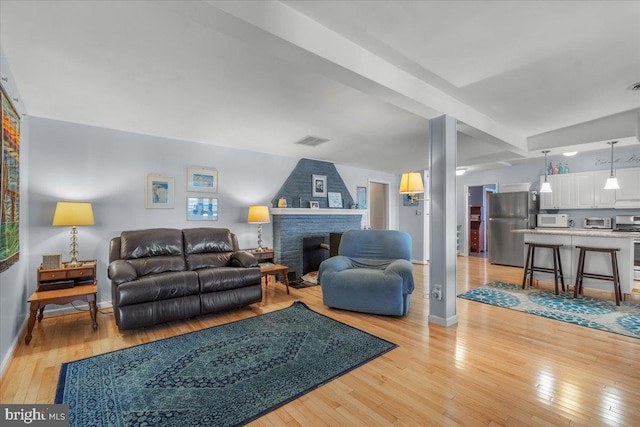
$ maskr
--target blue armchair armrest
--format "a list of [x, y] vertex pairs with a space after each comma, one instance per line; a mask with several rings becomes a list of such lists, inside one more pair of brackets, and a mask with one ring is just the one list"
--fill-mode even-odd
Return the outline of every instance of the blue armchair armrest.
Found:
[[393, 260], [385, 270], [387, 272], [393, 272], [399, 275], [403, 280], [403, 293], [404, 295], [412, 293], [415, 287], [413, 277], [413, 266], [411, 262], [403, 259]]
[[324, 261], [320, 266], [318, 274], [318, 282], [321, 283], [323, 274], [325, 274], [338, 272], [353, 268], [353, 265], [351, 261], [348, 257], [338, 255], [328, 259]]

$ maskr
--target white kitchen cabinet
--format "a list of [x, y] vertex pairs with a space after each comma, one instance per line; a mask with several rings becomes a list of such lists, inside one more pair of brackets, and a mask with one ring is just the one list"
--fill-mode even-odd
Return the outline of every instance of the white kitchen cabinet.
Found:
[[640, 168], [628, 168], [626, 169], [617, 169], [616, 174], [620, 188], [621, 189], [615, 190], [616, 196], [616, 201], [623, 200], [640, 200]]
[[575, 188], [576, 192], [575, 199], [576, 208], [581, 209], [590, 209], [595, 207], [595, 197], [594, 174], [593, 172], [584, 172], [575, 174]]
[[616, 190], [605, 190], [604, 188], [607, 180], [610, 176], [610, 171], [599, 171], [593, 172], [594, 178], [594, 208], [612, 208], [615, 206], [616, 194]]
[[575, 174], [562, 174], [560, 175], [554, 175], [554, 178], [556, 178], [558, 190], [558, 209], [570, 209], [574, 207], [575, 203]]
[[[552, 191], [551, 193], [541, 193], [540, 209], [572, 209], [575, 204], [575, 191], [574, 187], [575, 179], [575, 174], [560, 174], [558, 175], [551, 175], [547, 177], [549, 183], [550, 183]], [[545, 178], [541, 176], [540, 182], [543, 183]]]
[[612, 190], [603, 190], [607, 179], [610, 175], [610, 171], [599, 171], [597, 172], [583, 172], [574, 174], [575, 186], [575, 201], [574, 208], [579, 209], [608, 208], [613, 208], [615, 204], [615, 196], [616, 192]]

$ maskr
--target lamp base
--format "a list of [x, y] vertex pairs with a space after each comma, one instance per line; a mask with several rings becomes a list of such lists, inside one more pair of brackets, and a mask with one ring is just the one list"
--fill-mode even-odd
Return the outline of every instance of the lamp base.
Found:
[[72, 226], [71, 233], [71, 237], [70, 250], [69, 254], [71, 259], [66, 265], [70, 267], [78, 267], [80, 264], [77, 258], [78, 254], [77, 247], [78, 247], [77, 242], [78, 241], [77, 236], [78, 232], [76, 226]]
[[264, 248], [262, 246], [262, 236], [261, 238], [262, 230], [262, 225], [260, 222], [258, 225], [258, 245], [256, 249], [256, 252], [264, 252]]

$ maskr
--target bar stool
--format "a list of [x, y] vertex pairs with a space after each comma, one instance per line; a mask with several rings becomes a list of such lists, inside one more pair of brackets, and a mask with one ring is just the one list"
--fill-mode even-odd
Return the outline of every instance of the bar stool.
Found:
[[[559, 295], [558, 278], [560, 278], [563, 293], [565, 290], [565, 286], [559, 249], [563, 244], [548, 244], [527, 242], [524, 244], [528, 245], [528, 249], [522, 285], [522, 289], [525, 289], [526, 285], [527, 275], [529, 275], [529, 283], [531, 284], [533, 280], [533, 271], [551, 273], [554, 273], [555, 290], [555, 294]], [[535, 266], [534, 262], [535, 256], [535, 248], [547, 248], [553, 250], [553, 261], [554, 267], [551, 268]]]
[[[622, 299], [623, 299], [620, 284], [617, 257], [617, 251], [621, 250], [618, 248], [604, 248], [581, 246], [576, 246], [576, 248], [580, 250], [579, 255], [577, 271], [573, 297], [577, 299], [578, 293], [582, 294], [583, 290], [583, 277], [612, 281], [614, 286], [614, 290], [616, 305], [619, 306]], [[586, 253], [591, 252], [609, 253], [611, 257], [611, 262], [613, 274], [611, 275], [605, 275], [593, 273], [585, 273], [584, 268]]]

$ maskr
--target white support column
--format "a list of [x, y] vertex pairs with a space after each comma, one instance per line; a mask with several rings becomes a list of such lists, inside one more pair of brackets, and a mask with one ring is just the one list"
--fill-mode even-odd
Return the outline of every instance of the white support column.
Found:
[[[430, 285], [429, 322], [448, 327], [457, 324], [456, 297], [456, 179], [455, 171], [456, 167], [456, 118], [444, 115], [429, 120], [430, 144], [430, 191], [431, 203], [430, 220], [431, 224], [430, 237], [430, 273], [429, 277]], [[433, 292], [437, 284], [442, 286], [441, 299], [435, 298]]]

